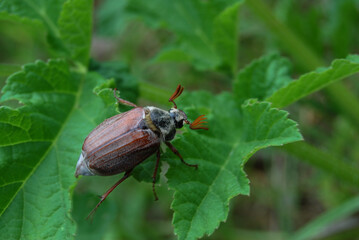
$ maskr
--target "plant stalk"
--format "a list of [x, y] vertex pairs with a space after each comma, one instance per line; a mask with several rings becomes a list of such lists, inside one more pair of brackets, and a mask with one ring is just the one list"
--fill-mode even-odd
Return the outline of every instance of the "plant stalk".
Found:
[[[271, 10], [262, 0], [247, 0], [246, 3], [250, 8], [262, 21], [274, 35], [275, 34], [285, 49], [302, 68], [306, 71], [311, 71], [319, 67], [324, 66], [327, 64], [321, 59], [292, 31], [285, 25], [276, 19]], [[356, 96], [345, 86], [340, 82], [338, 82], [330, 85], [324, 89], [327, 95], [336, 106], [340, 112], [352, 122], [354, 126], [358, 126], [359, 118], [359, 102]]]
[[344, 182], [359, 188], [359, 170], [347, 163], [334, 157], [331, 153], [326, 153], [312, 146], [305, 142], [295, 142], [297, 143], [292, 143], [284, 145], [281, 149], [284, 149], [293, 156], [297, 157], [313, 166], [315, 166], [325, 171], [331, 175], [336, 177]]
[[[302, 68], [307, 71], [311, 71], [318, 67], [326, 65], [324, 61], [320, 58], [292, 31], [287, 26], [276, 19], [271, 10], [262, 0], [247, 0], [246, 3], [257, 16], [279, 40], [285, 49]], [[305, 161], [339, 178], [340, 179], [357, 187], [359, 186], [359, 171], [342, 161], [337, 159], [331, 155], [315, 148], [304, 142], [298, 142], [285, 145], [283, 149], [304, 161]], [[341, 113], [356, 126], [358, 127], [359, 119], [359, 102], [356, 96], [345, 86], [340, 82], [337, 82], [330, 85], [324, 89], [325, 92], [330, 99], [336, 106]]]

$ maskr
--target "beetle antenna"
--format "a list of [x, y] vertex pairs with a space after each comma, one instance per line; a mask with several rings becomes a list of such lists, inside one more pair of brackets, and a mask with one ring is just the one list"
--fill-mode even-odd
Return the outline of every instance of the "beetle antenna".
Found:
[[203, 124], [208, 123], [205, 121], [204, 120], [208, 119], [204, 116], [206, 115], [201, 115], [197, 118], [191, 123], [187, 120], [185, 122], [188, 124], [190, 124], [190, 129], [195, 130], [202, 129], [207, 130], [210, 129], [206, 126], [201, 124]]
[[169, 98], [169, 102], [172, 102], [174, 104], [174, 108], [177, 109], [177, 106], [175, 102], [173, 101], [181, 95], [184, 89], [181, 85], [178, 85], [175, 91], [171, 97]]

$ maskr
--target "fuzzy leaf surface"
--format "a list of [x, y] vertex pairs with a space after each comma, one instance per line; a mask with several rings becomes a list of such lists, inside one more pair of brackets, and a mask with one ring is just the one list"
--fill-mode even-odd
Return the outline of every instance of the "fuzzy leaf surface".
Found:
[[292, 82], [288, 85], [280, 89], [267, 99], [267, 101], [272, 102], [273, 106], [280, 108], [287, 106], [296, 101], [302, 98], [307, 96], [312, 93], [321, 89], [330, 84], [349, 76], [359, 72], [359, 55], [350, 55], [345, 59], [338, 59], [333, 61], [330, 67], [326, 68], [321, 68], [316, 71], [311, 72], [301, 76], [299, 79]]
[[186, 106], [185, 111], [191, 120], [204, 113], [208, 118], [209, 131], [193, 131], [189, 130], [175, 139], [173, 144], [188, 163], [200, 165], [197, 171], [183, 164], [169, 149], [164, 156], [170, 164], [170, 169], [166, 175], [170, 188], [175, 190], [174, 199], [172, 206], [174, 213], [173, 222], [178, 239], [197, 239], [205, 235], [211, 235], [221, 222], [227, 219], [229, 200], [239, 194], [249, 195], [249, 182], [243, 169], [245, 162], [258, 150], [271, 146], [278, 146], [291, 142], [298, 141], [302, 139], [295, 122], [287, 118], [288, 113], [277, 109], [271, 108], [269, 103], [250, 100], [239, 109], [236, 102], [231, 94], [227, 93], [215, 96], [205, 92], [199, 92], [184, 95], [177, 105]]
[[[99, 75], [91, 73], [86, 74], [76, 74], [71, 72], [66, 62], [62, 60], [51, 60], [47, 63], [40, 61], [25, 65], [22, 70], [10, 76], [2, 92], [1, 101], [13, 99], [22, 102], [23, 106], [15, 109], [4, 106], [0, 107], [0, 135], [3, 136], [0, 141], [0, 215], [0, 239], [65, 239], [72, 238], [75, 233], [75, 224], [70, 215], [71, 206], [70, 195], [70, 188], [76, 181], [74, 174], [77, 160], [81, 152], [81, 146], [87, 134], [100, 122], [110, 114], [114, 114], [114, 104], [110, 105], [93, 93], [93, 88], [104, 80]], [[103, 90], [100, 95], [105, 95]]]

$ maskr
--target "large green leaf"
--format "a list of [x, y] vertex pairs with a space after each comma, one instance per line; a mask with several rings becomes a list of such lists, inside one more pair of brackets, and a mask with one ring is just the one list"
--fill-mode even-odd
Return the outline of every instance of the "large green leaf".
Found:
[[291, 80], [289, 74], [291, 67], [290, 62], [285, 58], [280, 57], [279, 55], [274, 53], [264, 56], [259, 59], [255, 60], [250, 64], [240, 71], [236, 78], [234, 82], [233, 89], [237, 101], [240, 105], [247, 99], [252, 98], [256, 98], [259, 100], [263, 100], [272, 95], [276, 91], [281, 88], [287, 85]]
[[82, 64], [87, 66], [91, 41], [92, 17], [92, 12], [93, 0], [56, 0], [52, 1], [32, 0], [4, 0], [0, 2], [0, 14], [9, 17], [15, 16], [21, 19], [27, 19], [41, 22], [46, 28], [48, 32], [48, 41], [51, 47], [52, 52], [56, 57], [60, 56], [64, 56]]
[[[70, 199], [70, 188], [75, 182], [74, 171], [84, 138], [94, 127], [106, 117], [115, 113], [113, 105], [103, 101], [92, 92], [94, 87], [104, 81], [99, 75], [91, 73], [84, 75], [70, 72], [68, 64], [62, 60], [51, 60], [47, 64], [41, 61], [23, 66], [23, 70], [10, 76], [3, 90], [2, 101], [14, 99], [19, 101], [25, 105], [16, 109], [4, 106], [0, 108], [0, 133], [2, 137], [0, 143], [0, 193], [1, 197], [0, 206], [1, 213], [0, 226], [0, 239], [38, 239], [57, 238], [62, 239], [72, 237], [75, 232], [75, 225], [70, 215], [71, 204]], [[104, 89], [99, 95], [105, 95]]]
[[197, 239], [205, 234], [210, 235], [218, 226], [221, 221], [225, 221], [227, 217], [229, 200], [239, 194], [249, 195], [249, 182], [243, 169], [245, 163], [257, 150], [271, 146], [277, 146], [302, 139], [294, 121], [287, 119], [287, 112], [272, 108], [269, 103], [250, 100], [239, 109], [231, 94], [226, 93], [216, 96], [203, 92], [199, 92], [185, 95], [178, 106], [188, 106], [184, 109], [193, 120], [199, 113], [208, 115], [210, 131], [186, 132], [182, 135], [179, 135], [173, 143], [188, 163], [195, 164], [200, 165], [197, 171], [182, 164], [170, 151], [166, 152], [165, 157], [171, 166], [167, 174], [169, 187], [175, 190], [172, 206], [174, 212], [173, 222], [178, 239]]
[[340, 59], [334, 60], [330, 67], [325, 69], [321, 68], [316, 71], [312, 72], [302, 75], [299, 79], [280, 89], [267, 99], [267, 101], [272, 102], [273, 106], [281, 108], [286, 106], [314, 92], [319, 90], [332, 83], [359, 72], [359, 55], [350, 55], [345, 59]]

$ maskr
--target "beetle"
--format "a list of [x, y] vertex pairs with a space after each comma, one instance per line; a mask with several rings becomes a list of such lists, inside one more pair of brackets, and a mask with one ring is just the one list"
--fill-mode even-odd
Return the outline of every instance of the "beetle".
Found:
[[139, 107], [135, 104], [120, 98], [116, 96], [116, 88], [114, 91], [114, 96], [119, 103], [133, 107], [132, 110], [119, 114], [107, 119], [94, 129], [86, 138], [82, 147], [82, 151], [76, 166], [75, 176], [83, 175], [87, 176], [96, 175], [106, 176], [113, 175], [125, 172], [122, 178], [118, 181], [105, 193], [101, 197], [99, 202], [91, 212], [88, 217], [92, 215], [109, 194], [121, 183], [130, 176], [133, 169], [139, 164], [151, 156], [156, 153], [157, 159], [152, 178], [152, 187], [155, 199], [158, 200], [155, 188], [156, 175], [160, 160], [160, 146], [161, 142], [165, 143], [173, 153], [177, 155], [184, 164], [197, 169], [197, 164], [190, 164], [184, 161], [183, 157], [170, 142], [175, 137], [176, 129], [182, 128], [184, 124], [188, 124], [191, 130], [196, 130], [201, 129], [208, 130], [208, 126], [204, 126], [206, 118], [202, 114], [190, 124], [184, 111], [178, 109], [174, 100], [180, 96], [185, 89], [179, 84], [169, 100], [174, 105], [170, 110], [166, 111], [153, 106]]

